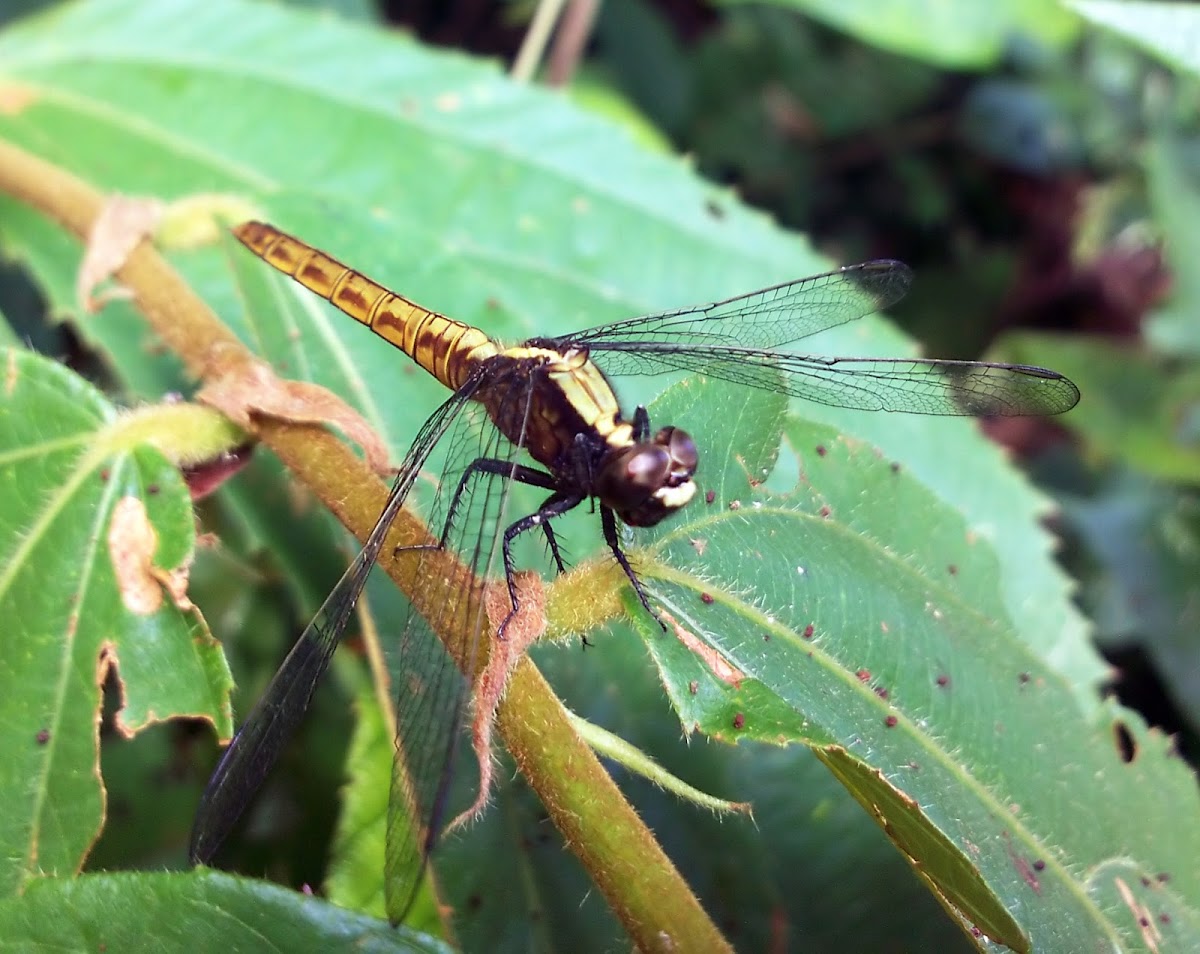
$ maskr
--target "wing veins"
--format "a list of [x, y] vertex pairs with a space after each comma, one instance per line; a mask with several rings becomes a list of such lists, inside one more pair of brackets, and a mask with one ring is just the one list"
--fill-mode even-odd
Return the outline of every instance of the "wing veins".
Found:
[[899, 261], [878, 260], [847, 267], [819, 275], [783, 283], [714, 303], [653, 314], [603, 325], [552, 340], [564, 346], [577, 343], [595, 351], [624, 350], [656, 344], [747, 343], [759, 348], [775, 348], [884, 309], [904, 296], [911, 282], [911, 271]]
[[363, 546], [294, 645], [222, 757], [207, 786], [195, 818], [189, 855], [194, 863], [206, 863], [211, 860], [261, 786], [309, 708], [316, 685], [327, 668], [390, 529], [428, 455], [479, 384], [473, 379], [442, 404], [423, 425], [400, 467], [384, 507]]
[[[859, 358], [797, 354], [780, 351], [739, 347], [677, 346], [656, 342], [641, 342], [603, 362], [609, 373], [659, 373], [665, 371], [688, 371], [746, 386], [783, 393], [828, 406], [950, 416], [968, 415], [1005, 416], [1057, 414], [1070, 409], [1078, 400], [1078, 390], [1070, 381], [1057, 373], [1025, 365], [922, 358]], [[617, 356], [631, 359], [623, 364], [612, 360]]]
[[[455, 664], [440, 670], [418, 691], [398, 694], [396, 716], [400, 754], [394, 763], [387, 840], [387, 875], [388, 911], [393, 920], [401, 920], [414, 900], [426, 866], [448, 820], [450, 785], [457, 759], [470, 688]], [[511, 496], [511, 481], [498, 475], [482, 473], [468, 488], [447, 536], [446, 547], [481, 585], [470, 587], [464, 598], [442, 605], [427, 618], [411, 606], [403, 625], [401, 654], [423, 658], [421, 644], [439, 643], [437, 633], [451, 633], [465, 672], [475, 673], [480, 640], [487, 627], [483, 585], [493, 579]], [[503, 437], [479, 405], [473, 413], [460, 416], [450, 437], [446, 462], [430, 512], [431, 530], [439, 535], [452, 494], [466, 465], [480, 456], [517, 462], [523, 441], [514, 444]], [[532, 389], [526, 388], [524, 415], [528, 419]], [[484, 387], [504, 387], [503, 378], [488, 381]], [[470, 432], [475, 425], [483, 430], [478, 437]], [[405, 813], [416, 811], [416, 825]], [[411, 668], [412, 658], [400, 660]]]

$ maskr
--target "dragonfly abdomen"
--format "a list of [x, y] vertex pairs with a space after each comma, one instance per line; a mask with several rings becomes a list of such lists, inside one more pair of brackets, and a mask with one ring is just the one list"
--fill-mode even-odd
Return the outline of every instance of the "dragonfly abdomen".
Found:
[[255, 254], [308, 289], [328, 300], [338, 308], [408, 354], [420, 366], [447, 387], [457, 391], [478, 363], [499, 352], [498, 346], [482, 331], [425, 308], [387, 289], [327, 254], [265, 223], [250, 221], [234, 227], [234, 235]]

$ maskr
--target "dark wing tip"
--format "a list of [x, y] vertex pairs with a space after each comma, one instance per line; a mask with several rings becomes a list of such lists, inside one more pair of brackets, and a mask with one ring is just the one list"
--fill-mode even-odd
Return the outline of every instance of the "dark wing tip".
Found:
[[1067, 377], [1055, 371], [1034, 366], [1026, 366], [1022, 365], [1016, 367], [1022, 372], [1031, 376], [1040, 377], [1053, 382], [1053, 386], [1047, 392], [1048, 397], [1043, 413], [1050, 415], [1062, 414], [1074, 408], [1081, 399], [1081, 393], [1077, 385]]
[[1037, 416], [1051, 416], [1065, 413], [1077, 405], [1081, 396], [1078, 387], [1068, 378], [1057, 372], [1039, 366], [998, 364], [978, 366], [983, 374], [976, 377], [980, 384], [989, 372], [998, 372], [1004, 376], [977, 390], [973, 387], [959, 392], [964, 409], [973, 414], [986, 417]]
[[901, 261], [888, 259], [878, 259], [844, 267], [840, 271], [845, 280], [859, 288], [874, 299], [877, 310], [881, 310], [902, 299], [911, 286], [914, 274], [911, 268]]

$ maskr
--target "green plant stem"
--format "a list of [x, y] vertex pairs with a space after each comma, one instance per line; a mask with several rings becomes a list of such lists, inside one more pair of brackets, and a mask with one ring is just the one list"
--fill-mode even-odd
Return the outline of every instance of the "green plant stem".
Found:
[[[724, 951], [730, 948], [680, 875], [589, 748], [571, 727], [565, 710], [533, 663], [525, 657], [516, 668], [497, 714], [505, 744], [571, 848], [585, 866], [640, 951]], [[257, 360], [147, 241], [142, 241], [116, 275], [133, 292], [139, 308], [161, 339], [181, 358], [190, 374], [202, 380], [251, 372]], [[387, 489], [364, 462], [321, 426], [256, 416], [257, 435], [360, 541], [369, 533], [386, 499]], [[0, 190], [40, 211], [81, 239], [88, 235], [105, 201], [95, 189], [62, 170], [0, 139]], [[392, 541], [424, 540], [425, 529], [417, 519], [403, 511], [393, 526]], [[414, 583], [399, 572], [398, 561], [387, 559], [380, 562], [406, 594], [414, 592]], [[439, 586], [438, 578], [419, 581], [426, 590]]]

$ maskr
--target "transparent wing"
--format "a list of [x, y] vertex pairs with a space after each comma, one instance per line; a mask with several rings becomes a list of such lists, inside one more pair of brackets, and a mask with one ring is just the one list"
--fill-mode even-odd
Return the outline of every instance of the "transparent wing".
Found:
[[[491, 632], [484, 605], [485, 586], [505, 578], [500, 555], [501, 531], [520, 514], [509, 515], [513, 481], [490, 473], [477, 473], [463, 484], [463, 476], [474, 461], [482, 459], [516, 465], [520, 449], [501, 435], [480, 404], [472, 403], [455, 419], [444, 440], [446, 454], [437, 486], [425, 517], [431, 535], [444, 536], [445, 549], [425, 548], [399, 552], [405, 574], [414, 582], [409, 611], [394, 650], [389, 651], [389, 667], [396, 680], [397, 757], [394, 764], [388, 823], [385, 887], [388, 915], [395, 922], [403, 920], [421, 883], [422, 874], [446, 824], [467, 805], [452, 801], [451, 786], [462, 744], [471, 686], [484, 658], [480, 644]], [[508, 399], [529, 408], [529, 379], [506, 374], [502, 373], [483, 386], [505, 389]], [[422, 585], [436, 579], [441, 586]], [[455, 786], [457, 797], [465, 786]]]
[[781, 392], [821, 404], [857, 409], [898, 411], [917, 414], [1007, 416], [1056, 414], [1071, 409], [1080, 398], [1076, 385], [1055, 372], [1033, 366], [931, 359], [868, 359], [794, 354], [773, 349], [886, 308], [901, 298], [911, 284], [912, 272], [903, 263], [880, 259], [768, 288], [721, 302], [604, 325], [554, 340], [557, 346], [584, 345], [607, 373], [615, 375], [690, 371], [752, 387]]
[[655, 356], [659, 348], [691, 345], [744, 347], [761, 350], [776, 348], [881, 310], [901, 299], [911, 285], [912, 271], [899, 261], [881, 260], [850, 266], [828, 273], [777, 285], [724, 301], [625, 320], [554, 339], [561, 344], [579, 343], [594, 351], [614, 352], [604, 358], [604, 367], [614, 374], [655, 373], [661, 369]]
[[[679, 347], [664, 345], [637, 354], [642, 367], [658, 372], [670, 370], [690, 371], [748, 386], [784, 393], [825, 405], [855, 409], [893, 411], [918, 414], [958, 416], [972, 415], [993, 416], [1054, 415], [1071, 409], [1079, 400], [1079, 391], [1071, 381], [1056, 372], [1034, 366], [936, 359], [873, 359], [814, 356], [741, 348]], [[607, 355], [597, 362], [607, 371], [617, 373]]]
[[426, 459], [475, 390], [476, 382], [469, 382], [433, 413], [421, 429], [400, 468], [383, 511], [362, 548], [298, 640], [224, 754], [205, 790], [194, 822], [189, 852], [192, 863], [209, 863], [269, 773], [307, 711], [317, 683], [328, 666], [396, 515], [401, 509]]

